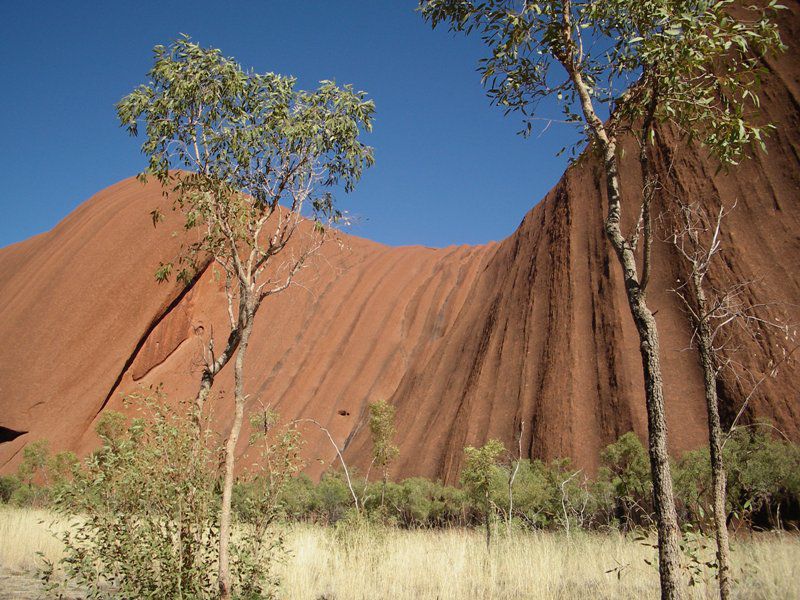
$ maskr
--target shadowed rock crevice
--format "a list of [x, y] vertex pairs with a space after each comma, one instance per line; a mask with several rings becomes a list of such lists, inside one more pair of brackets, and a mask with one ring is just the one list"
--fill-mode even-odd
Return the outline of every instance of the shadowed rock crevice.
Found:
[[27, 431], [17, 431], [6, 427], [0, 426], [0, 444], [12, 441], [21, 436], [27, 433]]
[[[164, 320], [171, 316], [174, 309], [179, 306], [205, 272], [210, 263], [206, 262], [188, 284], [180, 290], [178, 294], [170, 302], [153, 320], [139, 339], [124, 364], [114, 383], [97, 411], [97, 416], [104, 409], [118, 388], [124, 377], [139, 356], [140, 352], [150, 339], [153, 332], [157, 330]], [[161, 358], [154, 364], [150, 364], [139, 372], [131, 373], [133, 381], [140, 381], [148, 372], [166, 360], [171, 352], [175, 350], [185, 338], [185, 336], [179, 343], [168, 351], [167, 355]]]

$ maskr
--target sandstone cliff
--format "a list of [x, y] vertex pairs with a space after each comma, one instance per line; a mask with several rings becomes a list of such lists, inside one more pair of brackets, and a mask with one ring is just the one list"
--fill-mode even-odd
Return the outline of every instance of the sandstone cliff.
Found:
[[[631, 428], [644, 436], [646, 425], [638, 341], [627, 307], [618, 267], [603, 236], [604, 194], [601, 172], [590, 159], [571, 167], [552, 191], [527, 214], [516, 232], [504, 241], [476, 247], [388, 247], [350, 236], [342, 253], [332, 245], [302, 278], [303, 284], [271, 299], [261, 310], [250, 349], [247, 379], [250, 411], [270, 404], [286, 418], [310, 416], [327, 425], [352, 462], [363, 467], [369, 462], [370, 446], [365, 414], [367, 402], [382, 398], [397, 406], [399, 456], [392, 474], [456, 478], [463, 447], [497, 436], [511, 448], [521, 425], [523, 454], [538, 457], [569, 456], [590, 471], [596, 467], [599, 449]], [[208, 268], [189, 289], [154, 283], [154, 267], [178, 249], [177, 220], [153, 229], [147, 212], [164, 201], [158, 188], [128, 179], [97, 194], [51, 231], [0, 251], [0, 470], [12, 471], [26, 442], [47, 437], [55, 449], [89, 450], [95, 443], [92, 426], [103, 410], [122, 410], [121, 394], [162, 382], [170, 398], [191, 397], [197, 386], [203, 338], [224, 331], [225, 306], [223, 285]], [[800, 12], [795, 1], [785, 16], [784, 36], [791, 50], [766, 64], [769, 74], [763, 95], [766, 117], [779, 125], [768, 143], [769, 155], [758, 155], [728, 174], [720, 173], [705, 158], [673, 144], [665, 133], [652, 154], [660, 168], [673, 161], [680, 195], [714, 205], [738, 203], [727, 221], [723, 259], [711, 276], [716, 284], [752, 279], [752, 302], [769, 302], [768, 317], [800, 323], [800, 65], [797, 60]], [[678, 259], [668, 245], [658, 242], [650, 297], [661, 332], [670, 445], [675, 453], [704, 443], [706, 424], [701, 375], [694, 352], [686, 350], [691, 332], [672, 289], [681, 275]], [[752, 397], [745, 418], [768, 418], [794, 440], [800, 439], [800, 367], [796, 358], [782, 359], [787, 340], [768, 330], [758, 342], [741, 338], [757, 378], [779, 364], [778, 377], [765, 379]], [[211, 407], [218, 430], [229, 427], [230, 373], [223, 372]], [[750, 386], [729, 376], [720, 385], [724, 419], [730, 420]], [[307, 429], [307, 458], [333, 462], [333, 449], [319, 431]], [[622, 166], [624, 187], [632, 193], [640, 175], [629, 157]], [[312, 460], [310, 471], [318, 474], [323, 467]]]

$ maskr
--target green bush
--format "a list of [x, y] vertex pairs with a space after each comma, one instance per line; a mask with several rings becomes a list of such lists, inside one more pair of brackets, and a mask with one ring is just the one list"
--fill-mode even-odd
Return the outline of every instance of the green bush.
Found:
[[728, 493], [729, 507], [733, 515], [756, 527], [769, 528], [785, 526], [785, 521], [800, 522], [800, 447], [776, 436], [768, 423], [759, 423], [752, 427], [737, 428], [725, 444], [724, 455], [728, 473]]
[[21, 507], [40, 508], [44, 508], [49, 506], [51, 502], [51, 492], [50, 488], [32, 483], [20, 483], [14, 490], [10, 498], [9, 503], [15, 506]]
[[[96, 428], [103, 446], [76, 467], [67, 455], [55, 463], [71, 474], [72, 480], [55, 487], [55, 507], [69, 519], [71, 526], [59, 535], [65, 546], [65, 557], [58, 563], [68, 580], [97, 598], [213, 598], [218, 596], [216, 569], [218, 547], [220, 499], [215, 465], [219, 449], [212, 444], [210, 432], [198, 433], [187, 409], [170, 410], [159, 391], [152, 394], [137, 394], [128, 399], [137, 403], [144, 416], [128, 421], [117, 413], [105, 413]], [[271, 556], [282, 553], [282, 538], [265, 536], [265, 527], [271, 523], [279, 489], [265, 485], [264, 472], [256, 472], [239, 491], [239, 509], [247, 521], [241, 524], [231, 548], [234, 583], [241, 597], [270, 597], [277, 581], [269, 571]], [[294, 458], [282, 456], [284, 438], [267, 443], [260, 456], [273, 464]], [[46, 565], [43, 577], [51, 591], [56, 590], [55, 565]]]
[[[520, 460], [513, 486], [513, 514], [510, 519], [518, 527], [559, 529], [613, 527], [626, 530], [653, 525], [652, 490], [647, 452], [635, 434], [630, 431], [602, 450], [600, 470], [593, 482], [567, 460], [541, 461]], [[731, 491], [729, 508], [733, 515], [743, 515], [762, 528], [797, 521], [800, 481], [797, 446], [772, 438], [765, 429], [746, 428], [736, 432], [725, 447]], [[420, 527], [477, 526], [483, 522], [483, 509], [461, 489], [423, 478], [416, 477], [386, 484], [385, 505], [381, 507], [381, 482], [366, 484], [354, 477], [354, 487], [363, 501], [364, 515], [371, 521], [411, 528]], [[328, 472], [316, 486], [305, 476], [294, 478], [288, 483], [283, 502], [288, 518], [335, 523], [353, 511], [352, 497], [342, 475]], [[711, 496], [708, 450], [700, 449], [685, 454], [673, 463], [676, 502], [681, 520], [705, 531], [709, 525]], [[509, 478], [516, 463], [502, 465], [499, 461], [487, 467], [486, 484], [488, 488], [492, 518], [509, 519]]]
[[0, 502], [9, 503], [14, 493], [20, 487], [20, 482], [18, 478], [14, 476], [0, 476]]
[[37, 440], [23, 447], [22, 460], [15, 476], [0, 476], [0, 501], [23, 507], [44, 508], [50, 505], [51, 500], [63, 486], [68, 484], [73, 478], [79, 461], [73, 452], [63, 451], [50, 457], [48, 440]]
[[[552, 479], [548, 474], [549, 467], [541, 461], [522, 460], [514, 480], [513, 493], [514, 514], [531, 528], [542, 528], [548, 526], [552, 521], [556, 492], [552, 484]], [[493, 501], [503, 507], [509, 507], [507, 477], [504, 472], [502, 481], [496, 481], [493, 487]]]
[[653, 511], [652, 498], [652, 485], [648, 455], [636, 434], [628, 431], [615, 442], [607, 446], [601, 453], [601, 466], [597, 478], [601, 488], [605, 486], [614, 503], [613, 510], [615, 519], [624, 530], [643, 524], [651, 524]]
[[708, 448], [703, 448], [685, 453], [682, 457], [673, 463], [675, 500], [682, 522], [692, 523], [698, 526], [703, 530], [714, 525], [710, 521], [712, 513], [712, 497], [711, 468]]
[[[800, 447], [774, 435], [774, 429], [767, 423], [757, 423], [752, 426], [737, 428], [726, 441], [724, 447], [724, 462], [727, 474], [727, 509], [728, 517], [758, 528], [779, 528], [789, 523], [798, 524], [800, 518]], [[708, 450], [704, 448], [686, 453], [675, 463], [675, 489], [677, 503], [684, 521], [698, 526], [702, 529], [709, 526], [712, 498], [710, 463]]]
[[353, 506], [353, 499], [344, 477], [336, 473], [325, 473], [316, 487], [316, 500], [313, 506], [314, 510], [322, 521], [332, 524], [343, 518]]
[[308, 519], [318, 509], [318, 502], [316, 496], [316, 489], [313, 481], [306, 474], [301, 474], [287, 481], [282, 494], [282, 504], [287, 518], [294, 520], [301, 520]]
[[[276, 428], [259, 442], [263, 447], [251, 473], [242, 474], [234, 489], [234, 514], [241, 525], [262, 533], [274, 519], [304, 520], [328, 524], [349, 523], [357, 516], [371, 523], [412, 528], [475, 526], [485, 523], [484, 506], [463, 489], [418, 477], [386, 483], [384, 499], [382, 481], [366, 482], [354, 473], [350, 473], [362, 512], [356, 516], [353, 498], [342, 472], [326, 472], [317, 484], [299, 471], [297, 454], [300, 441], [295, 431]], [[165, 474], [155, 472], [170, 451], [156, 447], [189, 447], [191, 433], [180, 428], [178, 415], [161, 414], [154, 423], [137, 420], [128, 425], [122, 416], [110, 413], [97, 426], [104, 445], [81, 466], [70, 452], [49, 457], [46, 443], [37, 444], [28, 452], [20, 475], [0, 478], [0, 501], [30, 506], [43, 505], [56, 499], [58, 507], [72, 511], [111, 510], [109, 494], [130, 500], [113, 506], [119, 514], [147, 513], [136, 502], [178, 494], [181, 485], [205, 490], [207, 506], [217, 507], [216, 474], [209, 470], [213, 453], [182, 483], [172, 470], [164, 492], [156, 491]], [[602, 451], [599, 473], [593, 482], [566, 460], [520, 460], [513, 485], [513, 514], [509, 516], [509, 477], [518, 463], [504, 464], [499, 454], [484, 472], [491, 519], [501, 518], [515, 527], [561, 529], [617, 527], [623, 530], [653, 526], [648, 454], [635, 434], [627, 433]], [[800, 447], [773, 435], [773, 428], [765, 424], [738, 428], [725, 445], [725, 462], [728, 473], [728, 515], [739, 523], [763, 529], [800, 525]], [[686, 453], [672, 464], [675, 486], [675, 497], [681, 521], [704, 533], [710, 525], [711, 483], [707, 448]], [[242, 556], [274, 553], [267, 547], [239, 545]], [[215, 509], [206, 508], [208, 530], [213, 533]], [[245, 559], [239, 561], [241, 571], [257, 568], [255, 557], [247, 568]], [[275, 420], [258, 417], [261, 424]], [[184, 465], [185, 456], [173, 462]], [[167, 436], [168, 425], [175, 430]]]
[[389, 483], [387, 486], [385, 504], [389, 516], [400, 525], [407, 528], [422, 527], [433, 527], [460, 524], [464, 523], [464, 515], [467, 509], [467, 496], [462, 490], [451, 487], [423, 478], [407, 478], [399, 483]]
[[124, 417], [116, 413], [105, 413], [96, 428], [103, 446], [86, 459], [76, 472], [73, 482], [63, 488], [55, 500], [57, 508], [71, 519], [71, 526], [60, 535], [65, 547], [65, 557], [59, 562], [68, 579], [95, 597], [135, 598], [156, 597], [213, 597], [216, 591], [213, 565], [216, 558], [218, 498], [214, 492], [215, 476], [208, 467], [215, 455], [205, 439], [198, 442], [189, 418], [164, 407], [163, 399], [137, 395], [133, 400], [141, 402], [145, 417], [134, 419], [126, 428]]

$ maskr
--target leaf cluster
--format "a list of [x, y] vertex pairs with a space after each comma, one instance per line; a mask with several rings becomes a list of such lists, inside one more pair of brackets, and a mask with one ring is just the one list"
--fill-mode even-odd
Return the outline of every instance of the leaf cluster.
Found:
[[187, 419], [166, 407], [158, 391], [155, 396], [134, 393], [128, 400], [137, 403], [143, 415], [128, 423], [120, 413], [106, 413], [95, 428], [103, 446], [87, 458], [77, 471], [71, 484], [62, 489], [55, 499], [56, 506], [70, 521], [71, 527], [60, 534], [66, 554], [59, 564], [68, 580], [88, 590], [91, 597], [148, 598], [175, 597], [212, 597], [216, 586], [213, 576], [214, 544], [217, 534], [217, 500], [213, 471], [209, 469], [211, 448], [199, 443]]
[[699, 142], [724, 164], [732, 164], [755, 142], [762, 146], [767, 127], [757, 122], [758, 95], [764, 55], [783, 48], [773, 15], [783, 7], [774, 0], [765, 5], [741, 7], [731, 0], [545, 0], [541, 1], [489, 0], [481, 3], [468, 0], [421, 0], [421, 15], [434, 27], [445, 23], [453, 32], [478, 33], [489, 51], [477, 66], [491, 102], [508, 111], [521, 111], [525, 125], [522, 133], [529, 134], [541, 99], [555, 99], [563, 112], [565, 121], [582, 126], [584, 140], [591, 141], [594, 134], [592, 124], [582, 110], [573, 74], [578, 72], [596, 110], [610, 119], [606, 124], [610, 137], [637, 125], [644, 118], [673, 125], [687, 138]]
[[395, 432], [394, 418], [395, 414], [395, 407], [389, 404], [384, 400], [369, 404], [369, 424], [373, 445], [373, 455], [376, 465], [385, 471], [388, 466], [399, 453], [399, 448], [392, 442]]
[[497, 467], [500, 459], [506, 452], [504, 445], [499, 440], [491, 439], [479, 448], [469, 446], [464, 449], [464, 461], [461, 474], [461, 482], [466, 491], [479, 503], [483, 502], [484, 498], [488, 496], [495, 467]]
[[[286, 246], [287, 220], [285, 216], [271, 236], [263, 235], [264, 223], [284, 205], [297, 215], [304, 211], [319, 224], [339, 219], [343, 215], [336, 207], [331, 189], [338, 186], [350, 192], [367, 166], [373, 165], [373, 150], [358, 139], [362, 131], [371, 131], [375, 104], [350, 85], [338, 86], [334, 81], [322, 81], [315, 91], [296, 90], [296, 79], [273, 73], [260, 74], [247, 71], [217, 49], [204, 48], [184, 36], [167, 46], [156, 46], [148, 83], [139, 86], [116, 105], [119, 121], [131, 135], [145, 134], [142, 151], [149, 159], [145, 176], [153, 174], [174, 197], [175, 204], [183, 211], [185, 229], [204, 229], [199, 240], [184, 249], [176, 266], [173, 262], [163, 263], [156, 274], [159, 280], [167, 280], [177, 268], [177, 277], [185, 282], [192, 278], [202, 257], [212, 256], [244, 278], [256, 273], [241, 273], [249, 253], [256, 251], [251, 261], [263, 263]], [[152, 213], [154, 225], [164, 218], [157, 210]]]

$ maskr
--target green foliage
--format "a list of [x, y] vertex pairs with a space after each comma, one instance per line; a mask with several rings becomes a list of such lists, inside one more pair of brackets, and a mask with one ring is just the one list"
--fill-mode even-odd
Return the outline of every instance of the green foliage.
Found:
[[75, 453], [71, 451], [61, 451], [49, 458], [47, 464], [48, 480], [56, 487], [69, 484], [78, 472], [80, 465], [80, 461]]
[[652, 500], [652, 485], [649, 460], [647, 452], [634, 432], [629, 432], [624, 434], [615, 442], [607, 446], [601, 453], [601, 467], [598, 474], [598, 484], [605, 487], [614, 504], [614, 516], [625, 528], [649, 522], [653, 511]]
[[[188, 407], [170, 408], [159, 391], [131, 395], [126, 401], [136, 404], [141, 416], [130, 420], [118, 413], [105, 413], [95, 427], [103, 445], [78, 466], [67, 453], [52, 462], [60, 472], [68, 471], [71, 479], [54, 488], [54, 507], [68, 518], [71, 526], [59, 535], [65, 546], [65, 555], [58, 565], [71, 583], [88, 590], [91, 597], [138, 598], [213, 598], [218, 594], [215, 572], [218, 548], [220, 498], [215, 463], [219, 450], [212, 442], [211, 434], [206, 430], [199, 438]], [[252, 442], [260, 452], [260, 469], [247, 477], [250, 494], [239, 502], [245, 519], [232, 547], [232, 569], [241, 597], [269, 598], [277, 583], [270, 561], [283, 555], [283, 538], [269, 535], [267, 529], [276, 516], [281, 484], [298, 471], [297, 436], [291, 430], [255, 435]], [[55, 565], [46, 565], [43, 575], [52, 591], [56, 589]]]
[[[299, 440], [293, 428], [279, 426], [276, 414], [268, 412], [253, 417], [252, 451], [257, 453], [234, 488], [234, 509], [240, 530], [247, 532], [235, 550], [242, 590], [255, 580], [245, 569], [260, 564], [265, 591], [275, 587], [265, 556], [282, 554], [282, 540], [272, 526], [278, 521], [309, 521], [327, 524], [353, 523], [353, 500], [342, 473], [328, 472], [317, 484], [299, 471]], [[513, 485], [514, 509], [511, 521], [519, 527], [534, 529], [593, 529], [611, 526], [626, 530], [652, 527], [652, 495], [646, 451], [632, 431], [603, 449], [598, 477], [590, 482], [566, 460], [543, 461], [522, 459]], [[800, 447], [773, 436], [770, 426], [738, 427], [724, 447], [729, 484], [729, 517], [739, 523], [768, 528], [800, 524]], [[483, 488], [458, 488], [419, 477], [387, 483], [382, 506], [383, 482], [368, 483], [354, 476], [354, 488], [361, 493], [366, 521], [409, 528], [424, 528], [479, 525], [485, 521], [486, 496], [477, 496], [478, 489], [488, 490], [490, 511], [507, 516], [509, 466], [498, 463], [502, 453], [495, 450], [481, 455], [479, 485]], [[50, 466], [49, 487], [22, 484], [17, 476], [0, 478], [0, 499], [22, 505], [55, 503], [70, 515], [77, 511], [89, 513], [116, 505], [118, 511], [139, 511], [132, 499], [126, 504], [106, 498], [102, 480], [86, 486], [84, 480], [107, 476], [114, 493], [133, 498], [138, 479], [115, 472], [103, 475], [104, 470], [124, 466], [134, 432], [143, 427], [154, 427], [139, 419], [127, 425], [124, 417], [112, 413], [96, 426], [104, 432], [103, 446], [76, 469], [67, 452], [63, 459], [47, 458], [47, 464], [71, 464], [60, 484]], [[703, 534], [710, 529], [711, 481], [707, 449], [688, 452], [673, 463], [676, 502], [684, 525], [684, 553], [705, 556]], [[209, 452], [202, 477], [212, 506], [217, 506], [216, 480]], [[86, 471], [92, 463], [103, 466], [93, 476]], [[72, 499], [78, 493], [81, 503]]]
[[21, 486], [20, 482], [18, 478], [14, 476], [0, 476], [0, 502], [5, 503], [9, 503], [16, 490]]
[[314, 482], [306, 474], [301, 474], [287, 480], [284, 486], [280, 503], [284, 515], [291, 520], [299, 520], [307, 518], [314, 513], [318, 508]]
[[498, 472], [498, 461], [505, 452], [504, 445], [498, 440], [492, 439], [479, 448], [469, 446], [464, 449], [465, 457], [461, 475], [461, 482], [467, 492], [476, 504], [482, 506], [488, 501], [490, 490]]
[[26, 445], [23, 450], [23, 458], [18, 468], [17, 474], [20, 480], [30, 486], [33, 482], [35, 477], [39, 475], [46, 481], [46, 469], [49, 452], [49, 442], [46, 440], [37, 440]]
[[[562, 528], [587, 527], [591, 525], [598, 510], [594, 490], [589, 487], [587, 479], [581, 470], [574, 469], [567, 458], [546, 463], [539, 460], [522, 460], [513, 485], [514, 505], [512, 518], [527, 528]], [[507, 509], [509, 505], [509, 466], [497, 465], [493, 470], [492, 481], [490, 487], [490, 501], [495, 511], [502, 512], [508, 518]]]
[[672, 123], [690, 140], [697, 140], [724, 164], [735, 164], [746, 148], [756, 143], [765, 149], [763, 138], [764, 127], [757, 124], [758, 94], [761, 74], [766, 72], [762, 62], [764, 55], [782, 49], [777, 24], [771, 19], [780, 7], [774, 0], [765, 6], [749, 5], [739, 12], [733, 0], [704, 1], [692, 0], [647, 0], [640, 2], [624, 0], [620, 2], [593, 2], [586, 16], [597, 25], [597, 33], [615, 42], [608, 64], [613, 72], [637, 80], [634, 87], [613, 100], [613, 106], [628, 123], [634, 123], [645, 115], [648, 106], [653, 106], [655, 121]]
[[712, 506], [711, 469], [708, 447], [685, 453], [676, 463], [674, 470], [675, 474], [674, 481], [676, 504], [681, 514], [682, 520], [697, 524], [702, 527], [711, 525], [710, 518], [712, 514]]
[[499, 458], [505, 453], [505, 448], [499, 440], [491, 439], [480, 448], [468, 447], [464, 448], [464, 462], [461, 474], [461, 482], [475, 509], [479, 510], [483, 515], [486, 532], [486, 544], [488, 549], [490, 545], [491, 529], [490, 522], [494, 513], [491, 501], [491, 492], [492, 482], [496, 479]]
[[253, 525], [264, 526], [287, 513], [291, 514], [294, 510], [286, 508], [287, 491], [291, 486], [293, 494], [299, 491], [305, 481], [311, 482], [307, 477], [297, 475], [303, 464], [300, 455], [302, 443], [299, 433], [294, 426], [278, 427], [278, 414], [270, 409], [260, 413], [251, 414], [250, 421], [253, 431], [249, 440], [249, 446], [255, 453], [255, 460], [245, 468], [234, 488], [234, 505], [240, 519]]
[[[595, 481], [590, 481], [567, 460], [543, 461], [522, 459], [513, 485], [514, 503], [513, 524], [530, 529], [587, 529], [611, 527], [626, 531], [653, 526], [652, 486], [647, 451], [633, 432], [628, 432], [602, 451], [600, 468]], [[486, 489], [490, 512], [507, 515], [509, 467], [496, 461], [503, 454], [495, 448], [482, 454], [478, 448], [471, 451], [480, 458], [480, 464], [465, 465], [465, 472], [478, 486], [457, 488], [419, 477], [386, 483], [385, 505], [381, 506], [381, 482], [365, 486], [363, 507], [368, 520], [409, 528], [478, 525], [485, 521]], [[779, 515], [784, 526], [800, 519], [800, 450], [798, 446], [770, 437], [768, 429], [737, 429], [725, 448], [730, 485], [729, 511], [732, 516], [748, 519], [763, 527], [776, 527]], [[700, 546], [699, 536], [710, 527], [711, 511], [711, 481], [707, 449], [700, 449], [686, 453], [673, 463], [676, 502], [687, 529], [684, 536], [687, 552]], [[290, 519], [334, 523], [346, 518], [352, 510], [352, 498], [341, 473], [326, 473], [317, 486], [305, 475], [291, 478], [286, 484], [280, 502], [285, 516]], [[355, 489], [362, 489], [363, 481], [354, 480]]]
[[[546, 527], [554, 522], [557, 500], [557, 491], [553, 486], [554, 479], [550, 472], [550, 467], [541, 461], [532, 461], [523, 459], [520, 463], [513, 487], [514, 505], [514, 514], [512, 518], [520, 518], [527, 527], [534, 528]], [[509, 503], [508, 494], [507, 478], [505, 473], [496, 473], [492, 487], [492, 501], [496, 506], [507, 507]]]
[[95, 427], [95, 431], [102, 442], [104, 448], [115, 449], [124, 438], [128, 432], [126, 424], [127, 419], [123, 414], [112, 411], [104, 411], [101, 415]]
[[160, 395], [135, 394], [129, 400], [138, 404], [142, 414], [126, 427], [124, 415], [110, 413], [103, 416], [96, 429], [104, 445], [84, 461], [70, 486], [65, 487], [56, 499], [56, 507], [71, 518], [71, 527], [61, 535], [66, 553], [60, 564], [69, 580], [90, 591], [93, 597], [153, 598], [186, 596], [200, 598], [213, 596], [217, 585], [211, 576], [216, 547], [214, 541], [218, 533], [216, 521], [218, 500], [214, 491], [215, 477], [209, 466], [214, 456], [206, 438], [199, 441], [185, 414], [168, 409]]
[[[416, 477], [407, 479], [401, 482], [388, 484], [386, 491], [386, 503], [390, 517], [389, 522], [393, 521], [404, 527], [438, 527], [464, 523], [467, 504], [466, 494], [461, 490], [423, 478]], [[381, 507], [376, 503], [366, 503], [367, 510], [375, 510]]]
[[[200, 240], [185, 248], [177, 264], [162, 262], [155, 276], [162, 282], [174, 275], [186, 283], [194, 276], [200, 254], [218, 258], [222, 266], [246, 280], [245, 266], [253, 276], [274, 255], [282, 250], [304, 211], [320, 225], [340, 219], [330, 188], [340, 186], [346, 191], [352, 190], [365, 168], [373, 163], [373, 150], [359, 141], [360, 131], [371, 131], [374, 107], [363, 92], [325, 80], [312, 92], [295, 90], [296, 79], [272, 73], [259, 74], [247, 71], [216, 49], [205, 49], [183, 36], [168, 47], [156, 45], [149, 83], [138, 87], [116, 105], [119, 122], [134, 136], [143, 128], [146, 136], [142, 150], [149, 160], [147, 172], [176, 193], [175, 202], [183, 212], [185, 228], [201, 231]], [[272, 214], [284, 211], [287, 206], [291, 217], [287, 220], [285, 212], [276, 229], [267, 235], [263, 227]], [[155, 225], [164, 217], [155, 210], [151, 215]]]
[[582, 125], [586, 139], [594, 139], [596, 125], [582, 107], [577, 81], [587, 89], [594, 110], [611, 117], [605, 126], [610, 137], [640, 123], [642, 118], [675, 125], [687, 138], [697, 140], [724, 163], [734, 163], [748, 146], [757, 143], [763, 146], [764, 127], [753, 116], [759, 105], [758, 95], [763, 55], [783, 48], [772, 15], [782, 7], [773, 0], [765, 5], [740, 7], [732, 0], [548, 0], [521, 3], [510, 0], [420, 0], [421, 13], [435, 27], [444, 22], [452, 31], [478, 32], [490, 53], [480, 61], [478, 69], [492, 102], [508, 111], [520, 110], [526, 126], [522, 133], [530, 133], [539, 102], [546, 97], [559, 103], [566, 121]]
[[688, 586], [693, 587], [703, 583], [708, 586], [708, 582], [716, 576], [718, 565], [715, 558], [716, 547], [712, 539], [690, 523], [684, 523], [682, 527], [680, 546], [684, 559], [684, 568], [688, 576]]
[[250, 420], [253, 430], [248, 443], [256, 453], [257, 459], [242, 475], [238, 489], [248, 492], [240, 495], [238, 506], [240, 516], [244, 517], [241, 527], [247, 532], [233, 540], [234, 570], [239, 578], [238, 595], [243, 598], [263, 598], [270, 597], [280, 581], [270, 568], [285, 555], [283, 534], [281, 530], [271, 530], [273, 523], [285, 514], [283, 503], [289, 483], [304, 465], [300, 457], [301, 441], [299, 433], [294, 426], [279, 426], [279, 415], [269, 409], [252, 414]]
[[737, 428], [725, 444], [724, 453], [728, 474], [728, 498], [732, 513], [761, 527], [782, 527], [782, 519], [793, 518], [795, 522], [800, 521], [800, 447], [785, 440], [774, 437], [774, 431], [765, 422], [748, 428]]
[[[138, 87], [116, 105], [119, 121], [131, 135], [138, 135], [140, 126], [146, 131], [142, 151], [148, 158], [148, 173], [155, 176], [184, 218], [184, 228], [193, 233], [175, 261], [162, 262], [154, 275], [159, 282], [175, 278], [189, 285], [201, 266], [212, 262], [224, 271], [229, 323], [226, 347], [215, 354], [213, 337], [206, 344], [213, 359], [205, 364], [194, 417], [200, 420], [205, 396], [218, 374], [236, 352], [235, 379], [237, 412], [227, 445], [220, 521], [219, 592], [226, 597], [232, 588], [228, 558], [235, 451], [245, 399], [242, 381], [249, 336], [262, 301], [285, 289], [326, 239], [327, 227], [343, 219], [333, 197], [335, 187], [350, 193], [365, 169], [373, 163], [373, 150], [358, 140], [362, 131], [371, 131], [374, 105], [363, 92], [323, 80], [314, 92], [295, 90], [296, 79], [272, 73], [259, 74], [246, 70], [216, 49], [203, 48], [184, 35], [168, 47], [156, 46], [148, 83]], [[261, 575], [262, 534], [269, 520], [255, 516], [273, 513], [283, 481], [274, 481], [276, 474], [287, 477], [295, 470], [297, 436], [287, 432], [280, 442], [265, 442], [266, 471], [249, 483], [250, 494], [239, 494], [239, 502], [252, 517], [253, 543], [238, 541], [238, 568], [244, 578], [238, 590], [247, 595], [264, 594], [264, 586], [252, 578]], [[150, 213], [154, 226], [164, 219], [156, 209]], [[310, 228], [302, 222], [308, 217], [314, 222]], [[283, 461], [282, 465], [270, 465], [270, 460]], [[274, 256], [283, 261], [273, 267]]]
[[333, 523], [345, 517], [350, 510], [353, 503], [352, 498], [346, 482], [341, 475], [332, 473], [325, 473], [317, 486], [317, 499], [315, 505], [319, 513], [326, 522]]
[[382, 469], [385, 479], [387, 467], [399, 452], [398, 447], [392, 443], [395, 430], [394, 418], [395, 414], [395, 408], [383, 400], [369, 404], [369, 423], [373, 446], [373, 454], [375, 465]]
[[[727, 512], [729, 518], [761, 528], [776, 528], [785, 526], [787, 522], [800, 523], [800, 447], [776, 436], [773, 428], [767, 423], [757, 423], [752, 426], [736, 428], [725, 443], [723, 455], [727, 478]], [[684, 520], [695, 524], [702, 529], [710, 526], [712, 499], [711, 476], [709, 454], [707, 448], [685, 453], [676, 464], [676, 498], [683, 511]]]
[[50, 456], [49, 441], [43, 439], [27, 444], [23, 450], [23, 457], [15, 477], [4, 478], [3, 490], [0, 496], [6, 501], [19, 506], [44, 507], [50, 503], [51, 496], [72, 479], [78, 460], [74, 453], [66, 451]]
[[250, 421], [252, 432], [248, 444], [255, 453], [255, 461], [245, 469], [239, 481], [241, 486], [246, 486], [249, 491], [249, 506], [247, 510], [252, 516], [250, 522], [267, 519], [273, 520], [283, 512], [282, 502], [286, 488], [299, 472], [304, 464], [300, 456], [302, 441], [299, 433], [294, 425], [284, 426], [279, 425], [279, 415], [274, 411], [268, 409], [260, 413], [251, 414]]

